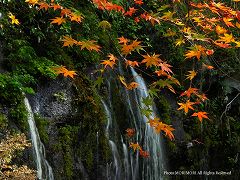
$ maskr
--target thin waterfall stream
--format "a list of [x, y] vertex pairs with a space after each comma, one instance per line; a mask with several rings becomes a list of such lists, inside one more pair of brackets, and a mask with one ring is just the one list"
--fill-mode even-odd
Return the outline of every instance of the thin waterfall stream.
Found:
[[34, 155], [34, 159], [36, 164], [37, 170], [37, 176], [39, 180], [54, 180], [53, 172], [51, 167], [45, 157], [45, 149], [43, 144], [40, 139], [38, 131], [36, 126], [32, 109], [29, 102], [27, 98], [25, 96], [24, 101], [24, 103], [27, 111], [28, 113], [28, 121], [30, 132]]
[[[161, 136], [155, 132], [147, 123], [148, 119], [142, 114], [141, 109], [146, 106], [142, 103], [142, 99], [148, 97], [148, 91], [147, 86], [143, 78], [132, 68], [130, 70], [135, 82], [139, 83], [139, 87], [133, 91], [130, 92], [124, 89], [121, 91], [125, 98], [124, 103], [128, 110], [128, 118], [132, 128], [136, 129], [136, 135], [135, 140], [142, 144], [143, 149], [150, 153], [150, 157], [143, 159], [136, 153], [131, 152], [128, 147], [129, 141], [124, 138], [123, 139], [121, 134], [119, 138], [113, 133], [119, 131], [117, 123], [115, 119], [116, 115], [112, 106], [114, 106], [111, 101], [111, 97], [106, 100], [101, 100], [107, 117], [107, 122], [105, 130], [107, 136], [109, 140], [109, 144], [112, 152], [112, 161], [107, 167], [107, 175], [109, 180], [159, 180], [163, 179], [162, 175], [165, 167], [164, 155], [164, 151], [162, 143]], [[155, 118], [157, 113], [156, 109], [154, 105], [151, 107], [152, 113], [149, 118]], [[111, 83], [107, 82], [108, 86], [109, 96], [111, 96]]]

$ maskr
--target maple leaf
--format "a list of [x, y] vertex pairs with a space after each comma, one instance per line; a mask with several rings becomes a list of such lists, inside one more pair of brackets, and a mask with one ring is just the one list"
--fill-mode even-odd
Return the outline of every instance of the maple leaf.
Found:
[[192, 95], [190, 94], [198, 94], [198, 89], [197, 88], [193, 88], [189, 87], [189, 89], [180, 94], [182, 95], [179, 96], [185, 96], [185, 94], [188, 98]]
[[50, 20], [52, 20], [51, 24], [57, 23], [55, 24], [61, 25], [61, 24], [66, 22], [66, 19], [62, 17], [57, 17], [53, 19]]
[[162, 63], [159, 63], [160, 68], [161, 66], [162, 71], [164, 71], [169, 74], [172, 73], [173, 73], [171, 69], [169, 68], [171, 67], [173, 67], [165, 62]]
[[209, 100], [208, 99], [205, 94], [195, 94], [199, 97], [197, 98], [201, 98], [199, 99], [204, 102], [205, 100]]
[[56, 74], [63, 74], [64, 77], [68, 77], [68, 76], [72, 78], [74, 78], [75, 75], [77, 75], [75, 71], [70, 71], [65, 68], [65, 66], [59, 66], [61, 67], [57, 67], [51, 68], [54, 70]]
[[8, 16], [11, 20], [11, 24], [14, 24], [19, 25], [20, 23], [18, 19], [11, 13], [10, 12]]
[[114, 61], [108, 60], [102, 60], [104, 61], [100, 64], [106, 65], [103, 67], [106, 68], [108, 66], [112, 68], [113, 70], [113, 67], [116, 63]]
[[165, 124], [164, 123], [164, 127], [162, 129], [165, 133], [166, 136], [171, 140], [175, 139], [174, 138], [174, 136], [172, 132], [174, 130], [176, 130], [169, 125]]
[[140, 150], [141, 148], [141, 146], [137, 143], [133, 143], [131, 142], [129, 146], [131, 149], [132, 147], [135, 153], [136, 150]]
[[140, 156], [146, 158], [150, 157], [150, 156], [149, 152], [145, 151], [144, 151], [140, 149], [139, 154]]
[[224, 28], [218, 25], [217, 24], [216, 29], [217, 34], [223, 34], [227, 33], [227, 30]]
[[40, 3], [39, 6], [40, 4], [39, 9], [39, 10], [44, 9], [44, 10], [48, 10], [48, 9], [50, 6], [46, 3]]
[[124, 44], [122, 45], [122, 49], [121, 50], [124, 55], [131, 54], [132, 51], [137, 50], [138, 53], [139, 51], [140, 50], [144, 48], [140, 45], [141, 41], [134, 40], [131, 44], [127, 45], [128, 44]]
[[183, 109], [186, 115], [188, 113], [189, 109], [190, 109], [194, 110], [195, 109], [191, 106], [195, 104], [195, 102], [190, 102], [190, 100], [186, 100], [188, 101], [185, 103], [177, 103], [181, 106], [176, 110], [180, 110]]
[[209, 119], [207, 115], [209, 113], [200, 111], [198, 112], [196, 112], [191, 115], [194, 116], [198, 117], [199, 121], [202, 122], [203, 118], [208, 119]]
[[168, 74], [164, 71], [162, 70], [158, 70], [154, 72], [158, 75], [156, 76], [167, 76], [168, 78]]
[[25, 0], [25, 2], [26, 2], [33, 5], [37, 4], [39, 0]]
[[135, 135], [135, 129], [131, 128], [129, 128], [124, 131], [126, 131], [126, 135], [129, 137], [131, 137]]
[[231, 22], [233, 19], [225, 17], [223, 17], [223, 20], [225, 24], [229, 27], [235, 27], [233, 23]]
[[130, 66], [133, 67], [138, 66], [139, 68], [139, 63], [137, 61], [133, 61], [127, 60], [125, 61], [126, 65], [126, 66]]
[[192, 71], [188, 71], [189, 73], [187, 76], [186, 74], [187, 78], [185, 79], [189, 79], [192, 80], [197, 74], [193, 69]]
[[119, 40], [119, 44], [123, 44], [126, 45], [127, 44], [129, 40], [125, 38], [123, 36], [119, 38], [116, 38]]
[[131, 16], [138, 10], [133, 7], [130, 7], [128, 11], [124, 13], [126, 14], [123, 15], [127, 16], [127, 15]]
[[76, 21], [78, 23], [82, 22], [83, 17], [80, 15], [75, 14], [77, 13], [71, 13], [70, 16], [70, 20], [72, 21]]
[[70, 37], [71, 36], [63, 36], [63, 39], [59, 41], [63, 41], [64, 42], [63, 46], [65, 47], [65, 46], [69, 47], [67, 46], [73, 46], [74, 44], [78, 44], [78, 42]]
[[150, 119], [146, 122], [149, 123], [150, 126], [153, 127], [157, 127], [157, 126], [160, 121], [160, 119], [155, 117], [154, 119]]
[[78, 45], [82, 46], [81, 47], [81, 50], [85, 48], [90, 51], [94, 50], [98, 52], [99, 50], [100, 52], [100, 46], [96, 44], [95, 45], [96, 41], [92, 40], [86, 40], [84, 41], [78, 41]]
[[145, 55], [142, 55], [144, 58], [141, 63], [146, 63], [146, 67], [148, 68], [148, 67], [160, 65], [158, 64], [162, 62], [162, 60], [158, 57], [161, 55], [157, 54], [154, 53], [151, 57], [149, 54]]
[[172, 17], [175, 13], [176, 12], [172, 12], [168, 11], [169, 12], [164, 12], [164, 14], [161, 18], [161, 19], [166, 20], [170, 20], [174, 17]]
[[141, 0], [134, 0], [134, 3], [140, 5], [144, 4], [143, 3], [143, 1]]
[[186, 54], [185, 53], [186, 58], [198, 57], [196, 58], [199, 60], [201, 55], [205, 50], [205, 48], [203, 46], [199, 45], [193, 45], [195, 46], [190, 48], [193, 50], [188, 50]]
[[54, 11], [58, 9], [61, 9], [63, 7], [58, 4], [54, 4], [51, 6], [50, 7], [54, 9]]
[[131, 82], [128, 86], [127, 84], [127, 89], [130, 90], [137, 88], [139, 85], [139, 84], [135, 82]]
[[220, 41], [226, 43], [234, 42], [235, 41], [234, 38], [232, 34], [229, 34], [225, 33], [224, 36], [219, 36], [220, 39], [216, 41]]
[[222, 43], [223, 42], [214, 41], [214, 44], [222, 48], [229, 48], [230, 46], [230, 44]]
[[66, 16], [64, 15], [71, 16], [72, 13], [70, 9], [64, 8], [65, 9], [61, 9], [61, 16]]
[[112, 54], [110, 54], [106, 57], [108, 57], [110, 61], [116, 62], [117, 58]]
[[240, 28], [240, 23], [236, 22], [236, 26], [239, 30]]
[[176, 46], [180, 46], [180, 45], [185, 43], [185, 41], [182, 37], [178, 39], [176, 39], [175, 44]]
[[174, 84], [172, 83], [176, 84], [176, 82], [180, 83], [178, 81], [174, 82], [169, 78], [170, 79], [163, 80], [161, 79], [153, 83], [153, 85], [158, 86], [161, 88], [167, 87], [171, 92], [175, 93], [175, 91], [171, 84]]

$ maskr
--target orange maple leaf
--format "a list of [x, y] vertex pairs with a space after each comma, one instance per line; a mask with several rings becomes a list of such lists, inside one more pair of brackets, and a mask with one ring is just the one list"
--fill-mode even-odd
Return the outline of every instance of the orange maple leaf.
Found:
[[105, 65], [104, 68], [107, 68], [107, 66], [111, 67], [113, 70], [113, 67], [116, 63], [114, 61], [108, 60], [103, 60], [103, 62], [101, 64]]
[[214, 41], [214, 44], [222, 48], [229, 48], [230, 46], [230, 44], [228, 44], [220, 42]]
[[133, 148], [134, 152], [137, 150], [138, 150], [142, 149], [140, 145], [137, 143], [133, 143], [131, 142], [129, 146], [131, 148]]
[[139, 84], [135, 82], [131, 82], [131, 83], [127, 85], [127, 89], [130, 90], [137, 88], [139, 85]]
[[116, 38], [119, 40], [119, 44], [123, 44], [126, 45], [127, 44], [129, 40], [125, 38], [123, 36], [119, 38]]
[[205, 49], [203, 46], [199, 45], [195, 45], [192, 49], [193, 50], [188, 50], [186, 54], [185, 53], [186, 58], [190, 58], [189, 59], [193, 57], [197, 57], [198, 60], [200, 60], [200, 56], [204, 53]]
[[55, 72], [57, 74], [63, 74], [64, 77], [68, 77], [68, 76], [72, 78], [74, 78], [75, 75], [77, 75], [75, 71], [69, 71], [69, 70], [64, 67], [66, 66], [59, 66], [61, 67], [56, 67], [52, 68]]
[[153, 54], [152, 56], [148, 54], [146, 55], [142, 55], [144, 58], [141, 63], [146, 63], [146, 66], [147, 68], [153, 66], [157, 66], [163, 61], [158, 57], [161, 55], [157, 54]]
[[164, 71], [169, 74], [172, 73], [173, 73], [171, 69], [169, 68], [171, 67], [173, 67], [165, 62], [161, 62], [163, 63], [159, 63], [160, 68], [161, 66], [162, 71]]
[[59, 41], [63, 41], [64, 42], [63, 46], [65, 47], [65, 46], [69, 47], [67, 46], [73, 46], [74, 44], [78, 44], [78, 42], [69, 36], [63, 36], [63, 39]]
[[138, 10], [133, 7], [130, 7], [128, 11], [124, 13], [126, 14], [123, 15], [127, 16], [127, 15], [131, 16]]
[[92, 40], [86, 40], [84, 41], [78, 41], [78, 45], [81, 46], [81, 50], [85, 48], [90, 51], [94, 50], [98, 52], [99, 50], [100, 52], [100, 46], [96, 44], [95, 45], [96, 41]]
[[66, 19], [62, 17], [57, 17], [53, 19], [50, 20], [52, 20], [51, 24], [57, 23], [55, 24], [61, 25], [61, 24], [66, 22]]
[[169, 76], [165, 71], [161, 70], [158, 70], [154, 72], [158, 75], [156, 76], [164, 76], [168, 77]]
[[209, 119], [207, 115], [209, 113], [200, 111], [198, 112], [196, 112], [191, 115], [194, 116], [198, 117], [199, 121], [202, 122], [203, 118], [208, 119]]
[[195, 109], [191, 106], [195, 104], [195, 102], [190, 102], [190, 100], [186, 100], [188, 101], [185, 103], [177, 103], [181, 106], [176, 110], [180, 110], [183, 109], [186, 115], [188, 113], [189, 109], [190, 109], [194, 110]]
[[149, 152], [145, 151], [144, 151], [140, 149], [139, 154], [141, 157], [148, 158], [150, 156]]
[[224, 28], [218, 25], [217, 24], [216, 29], [217, 34], [222, 34], [227, 33], [227, 30]]
[[138, 50], [142, 49], [142, 46], [140, 45], [141, 41], [134, 40], [132, 43], [127, 45], [128, 44], [123, 44], [122, 47], [121, 52], [122, 50], [122, 54], [126, 55], [131, 54], [131, 52], [135, 50], [140, 51]]
[[124, 131], [126, 131], [126, 135], [129, 137], [130, 137], [134, 136], [136, 132], [135, 133], [135, 129], [131, 128], [129, 128]]
[[174, 138], [174, 136], [172, 132], [174, 130], [176, 130], [169, 125], [165, 124], [164, 125], [164, 126], [162, 130], [164, 131], [166, 136], [171, 140], [175, 139]]
[[139, 66], [139, 63], [137, 61], [133, 61], [127, 60], [125, 62], [127, 67], [128, 66], [133, 66], [131, 67]]
[[58, 4], [52, 4], [54, 5], [49, 6], [54, 9], [54, 11], [58, 9], [61, 9], [63, 7]]
[[225, 24], [229, 27], [235, 27], [233, 23], [231, 22], [233, 19], [225, 17], [223, 17], [223, 20]]
[[144, 4], [143, 3], [143, 1], [141, 0], [134, 0], [134, 3], [140, 5]]
[[76, 13], [71, 13], [70, 15], [70, 19], [71, 21], [75, 21], [79, 23], [82, 22], [83, 17], [80, 15], [74, 14]]
[[40, 4], [39, 9], [40, 10], [41, 9], [48, 10], [48, 9], [50, 6], [46, 3], [40, 3], [39, 6]]
[[182, 95], [179, 96], [185, 96], [185, 94], [188, 98], [192, 95], [190, 94], [198, 94], [198, 89], [197, 88], [193, 88], [189, 87], [189, 89], [180, 94]]

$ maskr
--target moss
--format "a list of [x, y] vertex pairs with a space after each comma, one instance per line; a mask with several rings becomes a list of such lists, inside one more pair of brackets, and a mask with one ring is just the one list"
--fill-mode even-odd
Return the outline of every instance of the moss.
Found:
[[0, 114], [0, 130], [4, 130], [7, 126], [8, 122], [8, 120], [6, 116], [7, 115], [5, 115], [1, 113]]
[[158, 109], [160, 113], [160, 117], [165, 123], [170, 124], [171, 124], [171, 118], [170, 116], [171, 112], [171, 108], [169, 103], [167, 99], [162, 95], [160, 95], [156, 101], [156, 104]]
[[36, 124], [38, 131], [41, 141], [45, 144], [47, 144], [49, 140], [48, 131], [47, 133], [47, 128], [49, 124], [48, 120], [40, 117], [38, 114], [35, 114], [34, 116]]
[[[101, 159], [106, 160], [108, 159], [110, 153], [109, 148], [105, 134], [104, 128], [106, 121], [106, 117], [102, 108], [101, 100], [96, 91], [93, 87], [91, 82], [85, 75], [80, 75], [80, 78], [75, 80], [76, 90], [77, 90], [76, 95], [75, 107], [77, 108], [78, 113], [76, 117], [82, 121], [79, 122], [80, 126], [79, 133], [80, 140], [77, 152], [79, 156], [90, 172], [94, 166], [95, 154], [99, 153]], [[96, 136], [98, 132], [99, 136], [99, 145], [97, 148], [97, 141]]]
[[76, 139], [76, 135], [79, 127], [75, 126], [71, 126], [67, 125], [68, 126], [61, 127], [59, 130], [59, 140], [61, 144], [62, 148], [64, 162], [64, 166], [65, 174], [67, 178], [67, 179], [71, 179], [73, 175], [73, 168], [74, 164], [73, 153], [73, 147], [72, 149], [74, 142], [75, 144], [74, 140]]
[[25, 106], [23, 102], [21, 102], [10, 108], [9, 115], [8, 115], [10, 120], [11, 120], [24, 132], [26, 132], [29, 128], [27, 120], [28, 113]]

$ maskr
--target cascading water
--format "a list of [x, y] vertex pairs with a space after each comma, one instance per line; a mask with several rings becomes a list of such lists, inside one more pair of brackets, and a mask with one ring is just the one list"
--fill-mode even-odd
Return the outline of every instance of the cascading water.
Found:
[[25, 96], [24, 101], [24, 103], [26, 107], [28, 114], [28, 122], [30, 131], [34, 154], [35, 158], [34, 159], [36, 163], [37, 169], [37, 175], [38, 179], [43, 180], [54, 180], [52, 169], [48, 162], [45, 158], [45, 150], [44, 146], [41, 141], [39, 136], [37, 128], [35, 124], [33, 113], [29, 102], [27, 98]]
[[[107, 99], [108, 103], [102, 101], [106, 114], [108, 121], [106, 127], [106, 132], [109, 142], [113, 157], [113, 162], [108, 164], [107, 171], [108, 180], [159, 180], [163, 179], [162, 175], [164, 168], [164, 157], [161, 139], [160, 135], [155, 133], [153, 129], [146, 123], [148, 119], [143, 115], [141, 111], [145, 106], [142, 102], [142, 99], [148, 97], [147, 87], [145, 82], [141, 76], [131, 67], [131, 73], [133, 77], [135, 82], [139, 83], [139, 88], [135, 89], [134, 91], [130, 92], [125, 89], [121, 89], [121, 93], [124, 97], [124, 103], [128, 110], [129, 125], [136, 130], [135, 140], [141, 144], [144, 150], [149, 152], [150, 157], [145, 159], [140, 159], [138, 153], [133, 153], [127, 148], [128, 140], [124, 140], [120, 134], [118, 138], [116, 135], [111, 136], [111, 133], [117, 131], [118, 125], [114, 125], [114, 123], [117, 123], [114, 118], [115, 114], [113, 106], [110, 98]], [[153, 106], [149, 108], [152, 112], [150, 118], [156, 117], [156, 111]], [[110, 93], [111, 91], [110, 82], [108, 82], [108, 89]], [[123, 75], [121, 68], [119, 70], [121, 75]], [[111, 96], [111, 93], [108, 94]]]
[[[153, 128], [151, 128], [149, 124], [146, 124], [145, 129], [144, 135], [145, 136], [141, 137], [143, 141], [143, 149], [144, 149], [150, 153], [150, 157], [149, 157], [148, 161], [143, 161], [142, 172], [142, 179], [145, 180], [157, 180], [162, 179], [162, 174], [164, 167], [164, 161], [163, 156], [164, 158], [164, 152], [162, 147], [161, 136], [154, 132]], [[146, 84], [142, 77], [132, 68], [131, 67], [131, 71], [135, 82], [139, 83], [139, 89], [138, 87], [136, 91], [135, 89], [135, 94], [137, 97], [137, 101], [141, 108], [143, 109], [145, 106], [142, 101], [142, 98], [144, 98], [148, 97], [148, 92]], [[147, 123], [148, 119], [140, 112], [140, 108], [138, 106], [138, 111], [141, 122]], [[151, 105], [150, 109], [152, 112], [150, 116], [150, 120], [156, 117], [156, 112], [155, 108]]]

